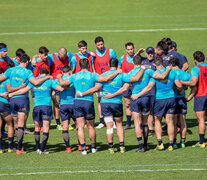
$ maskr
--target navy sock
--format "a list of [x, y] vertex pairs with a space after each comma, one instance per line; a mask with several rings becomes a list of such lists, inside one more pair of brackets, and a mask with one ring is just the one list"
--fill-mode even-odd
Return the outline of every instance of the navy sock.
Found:
[[56, 118], [56, 123], [57, 125], [61, 125], [60, 120], [60, 118], [58, 118], [57, 120]]
[[120, 147], [124, 147], [125, 146], [124, 142], [120, 142]]
[[49, 135], [49, 133], [45, 133], [44, 131], [42, 139], [41, 151], [44, 152], [47, 142]]
[[34, 136], [35, 136], [36, 150], [39, 149], [40, 149], [40, 132], [35, 131]]
[[91, 147], [96, 149], [96, 143], [91, 143]]
[[200, 142], [198, 143], [203, 144], [205, 141], [205, 137], [204, 139], [205, 135], [206, 134], [199, 134], [200, 140]]
[[8, 137], [8, 147], [9, 149], [13, 149], [13, 143], [14, 137]]
[[144, 148], [143, 141], [142, 142], [142, 137], [138, 137], [137, 139], [139, 144], [139, 148], [142, 149]]
[[109, 148], [113, 148], [113, 141], [112, 143], [108, 143], [109, 147]]
[[66, 145], [66, 148], [69, 148], [70, 147], [69, 138], [68, 130], [63, 130], [62, 133], [63, 139]]
[[0, 140], [0, 150], [3, 150], [2, 139], [1, 137]]
[[174, 142], [172, 143], [176, 144], [176, 138], [174, 138]]
[[143, 129], [144, 143], [145, 148], [147, 145], [148, 137], [149, 129], [148, 125], [143, 125]]
[[86, 147], [85, 142], [84, 144], [80, 144], [82, 148], [82, 151], [86, 150]]
[[104, 118], [102, 118], [104, 117], [100, 118], [100, 123], [104, 124]]
[[130, 126], [131, 126], [131, 116], [128, 115], [126, 116], [127, 120], [126, 124]]
[[158, 139], [158, 145], [161, 145], [162, 143], [162, 139]]
[[24, 127], [18, 127], [17, 135], [18, 143], [18, 150], [21, 150], [22, 149], [22, 145], [24, 134]]

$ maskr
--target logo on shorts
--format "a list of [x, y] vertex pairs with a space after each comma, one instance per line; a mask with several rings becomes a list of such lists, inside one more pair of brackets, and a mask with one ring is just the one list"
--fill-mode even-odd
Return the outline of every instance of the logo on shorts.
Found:
[[187, 112], [187, 109], [184, 109], [182, 110], [184, 114], [185, 113]]
[[8, 114], [8, 112], [1, 112], [0, 115], [3, 116], [7, 116]]
[[20, 108], [19, 111], [26, 111], [26, 108]]
[[174, 113], [174, 110], [170, 110], [170, 113]]
[[43, 118], [46, 119], [50, 119], [50, 116], [44, 115], [43, 114]]
[[87, 114], [87, 117], [93, 117], [93, 114]]

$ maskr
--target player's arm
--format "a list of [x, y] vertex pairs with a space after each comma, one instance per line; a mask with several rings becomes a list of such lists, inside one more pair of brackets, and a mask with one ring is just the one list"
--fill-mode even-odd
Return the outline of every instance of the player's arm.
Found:
[[139, 55], [140, 55], [146, 50], [144, 48], [140, 48], [134, 55], [134, 56]]
[[167, 66], [167, 67], [165, 71], [161, 73], [157, 72], [154, 73], [153, 78], [156, 79], [165, 79], [165, 78], [169, 73], [172, 68], [172, 66]]
[[71, 84], [69, 80], [70, 79], [67, 79], [63, 80], [61, 76], [62, 75], [59, 75], [57, 76], [60, 86], [65, 87], [66, 87]]
[[99, 76], [98, 81], [99, 82], [107, 82], [111, 80], [117, 76], [117, 75], [122, 73], [122, 71], [123, 70], [119, 69], [114, 72], [105, 76], [101, 75]]
[[1, 82], [7, 79], [7, 77], [3, 74], [1, 75], [0, 76], [0, 82]]
[[195, 95], [197, 91], [197, 87], [195, 86], [191, 87], [190, 86], [191, 90], [190, 94], [186, 99], [187, 103], [188, 102], [193, 99], [193, 98]]
[[107, 92], [107, 94], [103, 96], [105, 99], [109, 99], [122, 94], [128, 89], [130, 84], [129, 83], [125, 83], [122, 87], [122, 88], [119, 89], [119, 90], [112, 94]]
[[37, 59], [38, 55], [34, 55], [32, 58], [31, 62], [33, 66], [36, 66], [37, 64], [36, 57]]
[[188, 62], [187, 62], [183, 64], [182, 69], [182, 70], [187, 72], [189, 67], [189, 66]]
[[0, 93], [0, 96], [6, 99], [8, 99], [8, 92], [3, 92], [5, 93]]
[[196, 76], [192, 76], [191, 79], [191, 81], [182, 81], [180, 82], [184, 85], [191, 86], [196, 86], [198, 82], [198, 77]]
[[76, 91], [76, 96], [79, 97], [80, 97], [93, 94], [93, 93], [98, 91], [102, 86], [101, 84], [96, 83], [94, 87], [89, 89], [86, 91], [81, 93], [80, 91]]
[[180, 80], [178, 79], [174, 81], [175, 85], [176, 85], [178, 90], [180, 94], [183, 94], [184, 92], [183, 86]]
[[93, 72], [95, 72], [95, 68], [93, 64], [92, 67]]
[[10, 93], [9, 92], [9, 96], [10, 98], [16, 95], [19, 95], [24, 94], [30, 90], [32, 88], [28, 86], [27, 86], [26, 87], [14, 92]]
[[151, 91], [155, 84], [155, 82], [151, 82], [151, 80], [146, 87], [139, 93], [135, 95], [133, 95], [131, 96], [132, 100], [135, 100], [139, 98], [140, 97], [145, 95]]
[[22, 86], [16, 87], [12, 87], [11, 84], [7, 84], [6, 87], [8, 92], [11, 93], [15, 91], [17, 91], [27, 86], [26, 85], [24, 82], [20, 85]]
[[141, 66], [141, 68], [139, 72], [134, 76], [131, 76], [130, 82], [135, 82], [139, 81], [142, 77], [146, 68], [144, 67], [146, 66]]
[[34, 85], [36, 86], [41, 84], [47, 80], [52, 78], [53, 77], [48, 75], [46, 76], [45, 76], [41, 78], [37, 79], [34, 77], [29, 80], [29, 82], [30, 82]]
[[61, 92], [65, 89], [64, 88], [58, 85], [55, 89], [56, 90]]

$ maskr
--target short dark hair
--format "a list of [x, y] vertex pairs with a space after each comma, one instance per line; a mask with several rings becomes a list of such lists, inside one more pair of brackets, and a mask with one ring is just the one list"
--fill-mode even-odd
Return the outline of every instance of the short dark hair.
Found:
[[21, 57], [22, 55], [26, 53], [23, 49], [20, 48], [16, 50], [16, 55], [17, 57]]
[[205, 57], [204, 53], [200, 51], [197, 51], [193, 53], [194, 60], [198, 61], [199, 62], [204, 62], [205, 61]]
[[30, 61], [30, 57], [26, 54], [25, 54], [21, 56], [20, 59], [20, 63], [25, 63]]
[[89, 69], [89, 62], [87, 58], [83, 58], [82, 60], [81, 58], [79, 62], [81, 69]]
[[127, 48], [127, 46], [132, 46], [134, 49], [134, 44], [131, 42], [129, 42], [125, 44], [125, 48]]
[[175, 57], [176, 58], [172, 58], [169, 62], [169, 65], [172, 65], [173, 67], [181, 65], [180, 64], [179, 59]]
[[134, 55], [133, 61], [134, 65], [141, 65], [142, 61], [142, 57], [140, 55], [136, 55], [135, 57]]
[[39, 49], [39, 53], [42, 54], [48, 53], [49, 51], [45, 46], [41, 46]]
[[109, 65], [111, 66], [109, 67], [116, 67], [117, 69], [118, 65], [118, 59], [114, 58], [110, 59]]
[[95, 44], [99, 42], [103, 42], [104, 44], [104, 41], [103, 37], [99, 36], [95, 38]]
[[0, 43], [0, 49], [8, 47], [7, 46], [7, 45], [3, 43]]
[[6, 68], [4, 69], [6, 70], [15, 66], [14, 64], [7, 64]]
[[170, 38], [166, 37], [167, 38], [163, 38], [161, 41], [168, 45], [169, 49], [173, 48], [172, 47], [172, 40]]
[[157, 44], [156, 48], [162, 49], [166, 55], [168, 53], [169, 49], [168, 45], [164, 42], [163, 41], [159, 41]]
[[154, 60], [154, 64], [157, 66], [163, 65], [163, 60], [161, 56], [155, 56]]
[[72, 70], [72, 68], [68, 65], [66, 65], [62, 67], [62, 72], [65, 73], [66, 73]]
[[48, 75], [49, 74], [49, 70], [46, 68], [41, 68], [40, 70], [40, 74], [47, 74]]
[[78, 48], [84, 47], [87, 46], [87, 42], [83, 40], [78, 43]]

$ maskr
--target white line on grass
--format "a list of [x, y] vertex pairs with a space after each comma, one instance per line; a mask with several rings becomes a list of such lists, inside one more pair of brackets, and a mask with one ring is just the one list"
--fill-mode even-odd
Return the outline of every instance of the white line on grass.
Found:
[[118, 173], [135, 172], [158, 172], [175, 171], [207, 171], [207, 169], [206, 168], [202, 168], [200, 169], [155, 169], [157, 170], [151, 169], [147, 169], [131, 170], [87, 170], [71, 171], [62, 171], [46, 172], [36, 172], [20, 173], [14, 173], [8, 174], [10, 173], [4, 174], [0, 174], [0, 176], [12, 176], [29, 175], [34, 175], [51, 174], [64, 174], [81, 173]]
[[155, 32], [172, 31], [206, 31], [207, 29], [207, 28], [176, 28], [172, 29], [142, 29], [126, 30], [93, 30], [77, 31], [56, 31], [40, 32], [22, 32], [6, 33], [0, 33], [0, 35], [22, 35], [39, 34], [66, 34], [83, 33], [114, 33], [131, 32]]

